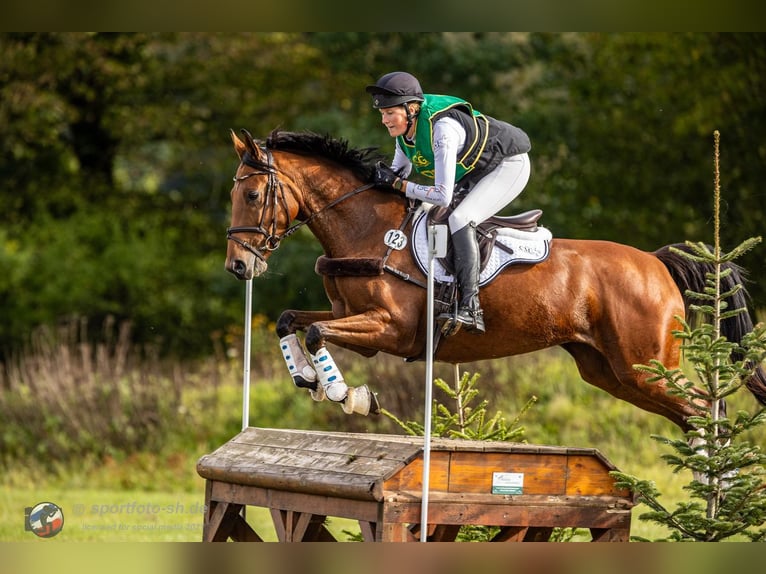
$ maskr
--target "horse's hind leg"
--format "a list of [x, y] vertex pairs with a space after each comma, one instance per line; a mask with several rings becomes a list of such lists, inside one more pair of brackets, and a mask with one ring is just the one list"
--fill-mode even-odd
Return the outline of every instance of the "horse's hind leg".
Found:
[[584, 380], [618, 398], [628, 402], [646, 411], [661, 415], [671, 421], [685, 431], [692, 428], [687, 421], [688, 417], [700, 413], [694, 407], [682, 398], [667, 393], [665, 385], [660, 381], [653, 383], [647, 382], [647, 375], [632, 368], [632, 365], [626, 365], [619, 376], [602, 353], [589, 345], [577, 343], [569, 343], [561, 346], [574, 358], [580, 373]]

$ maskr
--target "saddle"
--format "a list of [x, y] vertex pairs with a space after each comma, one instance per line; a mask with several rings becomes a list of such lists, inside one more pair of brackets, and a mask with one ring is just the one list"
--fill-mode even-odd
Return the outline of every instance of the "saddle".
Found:
[[[539, 209], [535, 209], [509, 216], [492, 216], [477, 226], [477, 237], [480, 255], [480, 269], [484, 270], [495, 246], [512, 253], [502, 242], [496, 242], [498, 229], [512, 229], [527, 232], [533, 232], [537, 230], [537, 223], [543, 212]], [[449, 207], [433, 207], [427, 212], [427, 225], [447, 225], [449, 216], [453, 210]], [[439, 259], [448, 274], [454, 274], [455, 270], [453, 262], [453, 246], [449, 241], [446, 256]]]

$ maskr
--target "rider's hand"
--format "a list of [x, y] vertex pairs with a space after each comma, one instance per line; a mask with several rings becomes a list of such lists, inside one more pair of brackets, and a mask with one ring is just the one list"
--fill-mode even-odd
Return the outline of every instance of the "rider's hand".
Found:
[[375, 171], [373, 180], [376, 185], [401, 191], [401, 183], [402, 181], [399, 175], [392, 169], [381, 161], [378, 161], [375, 166]]

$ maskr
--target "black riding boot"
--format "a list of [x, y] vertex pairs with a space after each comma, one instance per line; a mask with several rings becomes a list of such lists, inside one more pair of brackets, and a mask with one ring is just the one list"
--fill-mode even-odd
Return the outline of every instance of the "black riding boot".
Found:
[[479, 290], [480, 258], [478, 242], [475, 227], [469, 224], [452, 235], [455, 271], [460, 295], [460, 301], [457, 313], [454, 319], [458, 327], [462, 324], [467, 330], [484, 333], [485, 329], [482, 312], [479, 301]]

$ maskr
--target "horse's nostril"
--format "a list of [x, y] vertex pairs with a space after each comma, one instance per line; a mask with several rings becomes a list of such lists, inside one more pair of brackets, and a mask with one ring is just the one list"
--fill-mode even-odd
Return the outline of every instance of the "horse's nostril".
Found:
[[230, 267], [231, 272], [240, 277], [244, 276], [247, 270], [247, 267], [244, 261], [238, 259], [233, 261]]

